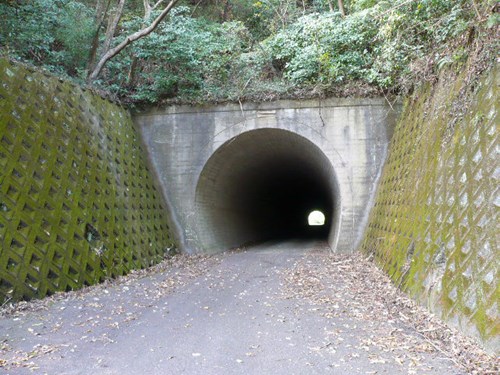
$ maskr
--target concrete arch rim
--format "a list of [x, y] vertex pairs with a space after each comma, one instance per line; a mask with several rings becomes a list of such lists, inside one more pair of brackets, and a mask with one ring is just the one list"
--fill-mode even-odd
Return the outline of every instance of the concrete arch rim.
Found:
[[[233, 124], [216, 133], [211, 141], [204, 144], [201, 149], [203, 155], [203, 151], [208, 149], [210, 144], [217, 146], [206, 154], [210, 155], [203, 161], [203, 167], [196, 172], [193, 176], [191, 182], [195, 199], [194, 203], [196, 206], [196, 194], [198, 183], [205, 167], [214, 154], [229, 141], [249, 132], [264, 129], [273, 129], [287, 131], [303, 138], [309, 141], [320, 150], [323, 155], [328, 159], [322, 146], [323, 146], [316, 141], [307, 137], [300, 133], [287, 129], [286, 127], [270, 126], [263, 125], [250, 129], [244, 130], [235, 135], [231, 135], [235, 127], [240, 125], [244, 127], [248, 120], [256, 120], [260, 118], [256, 115]], [[343, 166], [345, 162], [339, 154], [335, 153], [333, 156], [335, 160], [331, 160], [329, 161], [335, 171], [335, 165]], [[301, 124], [318, 135], [318, 139], [326, 142], [326, 137], [313, 126], [301, 122]], [[335, 179], [338, 188], [338, 177], [335, 173]]]
[[[313, 149], [322, 159], [326, 160], [328, 166], [330, 179], [333, 189], [332, 193], [335, 198], [333, 211], [335, 216], [332, 219], [332, 225], [328, 239], [328, 243], [331, 251], [336, 250], [340, 235], [340, 229], [342, 225], [342, 196], [339, 181], [333, 161], [330, 160], [322, 148], [312, 140], [303, 135], [285, 128], [264, 126], [247, 130], [228, 138], [214, 149], [203, 165], [200, 172], [196, 174], [195, 181], [193, 181], [194, 195], [193, 208], [196, 213], [198, 210], [200, 185], [203, 174], [215, 156], [221, 152], [223, 148], [228, 146], [238, 138], [242, 136], [246, 136], [251, 133], [266, 130], [271, 130], [279, 132], [290, 133], [294, 136], [309, 144]], [[198, 217], [195, 224], [196, 230], [201, 227]], [[221, 131], [218, 135], [222, 133]]]

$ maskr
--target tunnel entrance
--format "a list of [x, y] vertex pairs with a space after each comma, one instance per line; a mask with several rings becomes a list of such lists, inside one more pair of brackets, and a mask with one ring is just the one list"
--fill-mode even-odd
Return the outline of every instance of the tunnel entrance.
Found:
[[[208, 252], [217, 252], [244, 245], [269, 240], [306, 238], [327, 240], [332, 248], [336, 246], [340, 215], [340, 198], [338, 186], [332, 165], [324, 153], [313, 143], [305, 138], [287, 130], [266, 128], [245, 132], [228, 141], [218, 148], [204, 166], [197, 184], [195, 201], [198, 239], [203, 249]], [[310, 226], [308, 220], [308, 216], [314, 210], [321, 211], [324, 216], [324, 225]]]

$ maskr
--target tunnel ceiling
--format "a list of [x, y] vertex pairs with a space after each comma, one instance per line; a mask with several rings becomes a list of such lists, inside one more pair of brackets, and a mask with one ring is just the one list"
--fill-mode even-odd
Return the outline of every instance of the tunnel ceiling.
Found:
[[[196, 191], [197, 235], [205, 250], [215, 252], [251, 243], [274, 239], [313, 237], [329, 239], [338, 227], [338, 190], [333, 169], [330, 162], [320, 149], [310, 141], [294, 133], [279, 129], [260, 129], [244, 133], [228, 141], [219, 148], [206, 163], [200, 176]], [[313, 210], [320, 210], [325, 214], [326, 222], [323, 227], [310, 227], [307, 222], [308, 214]]]

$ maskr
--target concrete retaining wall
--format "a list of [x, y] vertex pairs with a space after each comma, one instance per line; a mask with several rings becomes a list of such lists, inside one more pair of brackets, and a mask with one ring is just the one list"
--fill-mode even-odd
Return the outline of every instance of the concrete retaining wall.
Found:
[[161, 195], [156, 189], [137, 134], [127, 111], [75, 85], [0, 59], [0, 302], [41, 297], [55, 292], [75, 289], [126, 273], [132, 269], [150, 266], [163, 258], [166, 249], [172, 246], [166, 214]]
[[384, 170], [362, 249], [375, 254], [378, 261], [394, 281], [447, 321], [482, 340], [492, 351], [500, 351], [499, 331], [500, 327], [499, 311], [500, 291], [498, 281], [500, 224], [498, 218], [500, 203], [500, 157], [498, 103], [499, 69], [495, 69], [483, 76], [476, 88], [467, 87], [463, 75], [456, 76], [453, 72], [443, 73], [437, 86], [429, 85], [421, 89], [407, 102], [390, 147], [390, 154]]

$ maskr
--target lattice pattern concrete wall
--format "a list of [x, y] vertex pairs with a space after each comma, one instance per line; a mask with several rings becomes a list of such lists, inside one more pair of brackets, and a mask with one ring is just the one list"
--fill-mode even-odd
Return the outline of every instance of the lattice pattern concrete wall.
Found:
[[167, 219], [160, 194], [155, 187], [136, 133], [128, 113], [123, 109], [74, 85], [0, 59], [0, 303], [8, 299], [18, 300], [44, 296], [59, 291], [75, 289], [127, 273], [130, 269], [146, 267], [162, 259], [165, 251], [171, 244]]
[[498, 246], [500, 231], [498, 217], [500, 202], [499, 190], [500, 168], [498, 163], [500, 150], [498, 130], [498, 90], [499, 78], [497, 70], [484, 77], [473, 95], [473, 102], [461, 120], [456, 121], [458, 111], [463, 111], [461, 104], [464, 98], [463, 76], [454, 80], [444, 76], [437, 88], [425, 87], [407, 104], [394, 136], [363, 246], [364, 251], [375, 253], [378, 260], [395, 281], [448, 321], [482, 340], [490, 349], [499, 350], [499, 309], [500, 294], [498, 280], [499, 253]]

